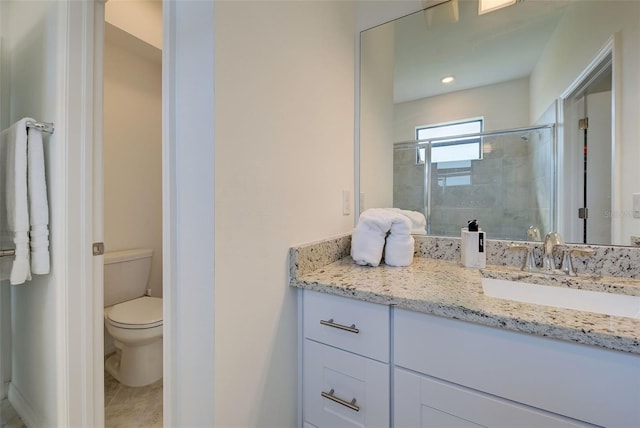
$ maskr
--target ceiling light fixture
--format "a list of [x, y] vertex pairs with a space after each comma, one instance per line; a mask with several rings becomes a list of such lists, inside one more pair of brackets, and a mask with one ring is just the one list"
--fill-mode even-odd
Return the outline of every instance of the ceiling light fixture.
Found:
[[444, 84], [448, 84], [453, 82], [454, 80], [454, 76], [450, 75], [442, 78], [441, 81]]
[[509, 6], [514, 5], [518, 0], [479, 0], [478, 14], [481, 15]]

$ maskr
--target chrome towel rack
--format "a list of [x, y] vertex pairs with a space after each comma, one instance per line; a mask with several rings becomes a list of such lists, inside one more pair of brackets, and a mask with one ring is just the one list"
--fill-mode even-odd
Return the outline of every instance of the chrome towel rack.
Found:
[[34, 121], [27, 121], [25, 125], [29, 128], [33, 128], [41, 130], [41, 131], [46, 133], [53, 134], [54, 132], [54, 125], [53, 123]]
[[[55, 128], [53, 123], [44, 122], [36, 121], [26, 121], [26, 128], [33, 128], [38, 129], [43, 132], [50, 134], [54, 133]], [[0, 257], [6, 257], [15, 256], [15, 249], [0, 249]]]

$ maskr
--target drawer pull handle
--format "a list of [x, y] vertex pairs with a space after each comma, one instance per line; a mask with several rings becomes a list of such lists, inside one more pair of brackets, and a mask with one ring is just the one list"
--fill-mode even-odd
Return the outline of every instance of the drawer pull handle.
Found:
[[320, 320], [320, 324], [331, 327], [346, 331], [357, 334], [359, 333], [359, 329], [356, 328], [355, 323], [350, 326], [334, 323], [334, 321], [332, 317], [331, 319], [327, 320]]
[[321, 392], [321, 396], [337, 403], [357, 412], [361, 409], [356, 403], [356, 398], [354, 398], [349, 402], [334, 395], [334, 390], [333, 388], [328, 392]]

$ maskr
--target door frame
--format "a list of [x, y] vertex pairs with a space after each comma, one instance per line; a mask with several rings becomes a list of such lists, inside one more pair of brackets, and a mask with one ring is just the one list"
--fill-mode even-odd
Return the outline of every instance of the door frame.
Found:
[[97, 201], [101, 204], [101, 188], [96, 192], [96, 183], [101, 182], [94, 174], [102, 171], [93, 165], [101, 155], [101, 89], [101, 70], [100, 21], [104, 19], [104, 0], [82, 2], [67, 0], [59, 6], [59, 87], [60, 99], [56, 137], [65, 144], [52, 157], [52, 161], [60, 165], [58, 179], [63, 188], [53, 196], [61, 201], [53, 214], [55, 218], [63, 219], [65, 234], [53, 241], [54, 261], [56, 253], [62, 254], [56, 266], [63, 268], [58, 274], [56, 354], [58, 426], [103, 426], [103, 375], [96, 367], [102, 365], [102, 330], [102, 257], [93, 257], [92, 244], [96, 238], [101, 238], [101, 223], [97, 229], [94, 222]]
[[[214, 132], [214, 2], [181, 2], [163, 0], [163, 139], [163, 359], [163, 421], [165, 426], [212, 426], [214, 422], [214, 183], [215, 171]], [[61, 74], [66, 96], [61, 102], [62, 122], [60, 138], [68, 144], [63, 153], [59, 153], [63, 174], [65, 201], [59, 215], [65, 219], [67, 235], [62, 248], [65, 270], [57, 306], [58, 400], [58, 426], [104, 426], [103, 256], [92, 256], [92, 243], [102, 241], [102, 60], [104, 37], [104, 0], [83, 1], [67, 0], [61, 9], [60, 39], [66, 60]]]
[[[163, 210], [164, 426], [212, 426], [214, 422], [214, 171], [214, 2], [180, 2], [163, 0]], [[55, 217], [64, 219], [65, 235], [58, 238], [54, 251], [61, 253], [56, 325], [57, 426], [104, 426], [103, 365], [103, 312], [102, 257], [92, 256], [92, 244], [102, 237], [101, 143], [102, 123], [102, 53], [104, 14], [104, 0], [83, 1], [65, 0], [59, 7], [60, 77], [60, 117], [56, 136], [67, 144], [51, 160], [60, 164], [61, 202]]]
[[214, 228], [215, 221], [214, 198], [215, 180], [214, 89], [214, 19], [215, 1], [179, 1], [163, 0], [163, 266], [163, 297], [164, 419], [164, 426], [214, 426], [214, 249], [215, 245]]
[[[576, 163], [569, 153], [564, 150], [566, 143], [576, 136], [575, 126], [568, 121], [573, 117], [577, 118], [578, 114], [572, 106], [570, 101], [577, 90], [584, 86], [588, 76], [611, 54], [612, 80], [612, 88], [611, 171], [619, 171], [622, 160], [620, 151], [621, 121], [621, 69], [621, 36], [618, 32], [613, 34], [580, 74], [561, 95], [558, 100], [558, 117], [559, 125], [557, 151], [558, 159], [557, 166], [562, 169], [558, 176], [558, 187], [556, 205], [558, 209], [558, 230], [575, 230], [571, 225], [576, 215], [579, 203], [571, 197], [575, 192], [577, 180], [573, 179], [579, 173], [572, 169]], [[620, 210], [621, 196], [621, 182], [612, 174], [611, 185], [611, 208], [612, 214]], [[612, 243], [621, 242], [621, 220], [618, 216], [612, 215], [611, 224], [611, 235]]]

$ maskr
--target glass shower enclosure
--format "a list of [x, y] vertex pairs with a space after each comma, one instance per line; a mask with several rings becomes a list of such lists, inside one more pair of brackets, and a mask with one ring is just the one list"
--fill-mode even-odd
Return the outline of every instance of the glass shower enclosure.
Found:
[[[537, 240], [556, 228], [555, 204], [555, 124], [532, 127], [398, 143], [394, 145], [393, 207], [423, 212], [427, 219], [427, 234], [439, 236], [460, 236], [460, 228], [466, 226], [468, 220], [477, 219], [488, 238], [510, 240]], [[477, 152], [466, 158], [458, 156], [457, 160], [443, 161], [439, 152], [456, 145], [474, 147]]]

